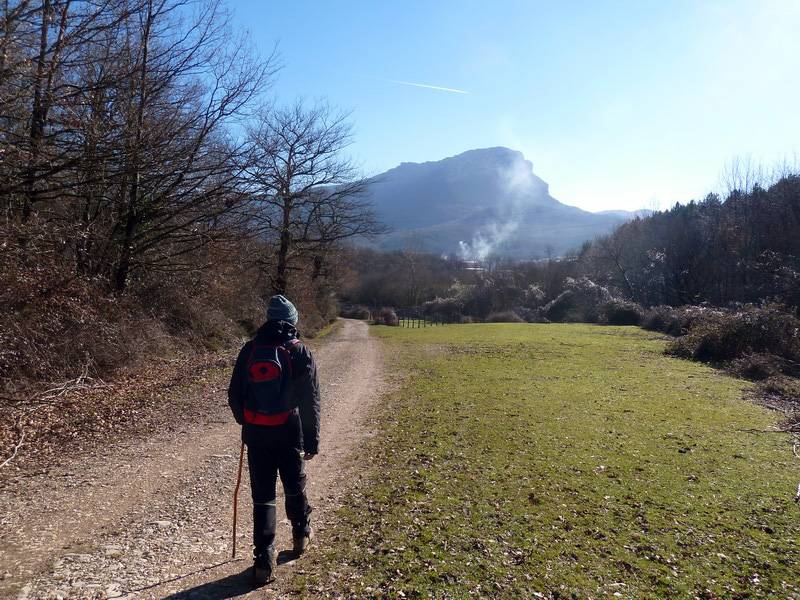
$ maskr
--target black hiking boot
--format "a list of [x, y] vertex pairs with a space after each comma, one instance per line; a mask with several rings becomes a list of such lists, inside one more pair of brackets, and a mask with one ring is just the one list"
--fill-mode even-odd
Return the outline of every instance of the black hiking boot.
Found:
[[298, 557], [305, 553], [314, 536], [313, 529], [309, 526], [306, 533], [293, 534], [293, 554]]
[[276, 560], [274, 550], [270, 550], [255, 557], [252, 575], [253, 583], [258, 586], [262, 586], [275, 580]]

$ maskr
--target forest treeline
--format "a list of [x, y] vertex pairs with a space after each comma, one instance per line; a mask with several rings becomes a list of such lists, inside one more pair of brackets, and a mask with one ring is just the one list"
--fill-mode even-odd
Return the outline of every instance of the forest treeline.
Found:
[[344, 295], [350, 303], [440, 312], [449, 319], [464, 317], [482, 320], [499, 311], [517, 311], [522, 319], [593, 320], [590, 314], [569, 314], [565, 292], [600, 286], [599, 298], [633, 302], [644, 308], [665, 305], [675, 307], [704, 304], [719, 307], [745, 303], [776, 302], [796, 311], [800, 305], [800, 175], [785, 175], [770, 185], [754, 185], [748, 190], [732, 190], [724, 200], [716, 194], [624, 223], [609, 235], [588, 242], [570, 256], [532, 262], [495, 259], [481, 265], [410, 251], [382, 253], [361, 249], [354, 263], [359, 273]]
[[87, 371], [99, 373], [192, 346], [214, 347], [244, 333], [263, 317], [263, 298], [277, 292], [291, 294], [300, 306], [303, 330], [310, 333], [337, 315], [333, 294], [340, 278], [338, 250], [346, 238], [381, 231], [361, 196], [363, 180], [344, 152], [352, 135], [347, 115], [321, 102], [284, 102], [275, 87], [280, 65], [277, 53], [261, 56], [232, 25], [226, 7], [220, 0], [7, 0], [0, 6], [0, 253], [0, 379], [9, 398], [28, 381], [55, 381]]

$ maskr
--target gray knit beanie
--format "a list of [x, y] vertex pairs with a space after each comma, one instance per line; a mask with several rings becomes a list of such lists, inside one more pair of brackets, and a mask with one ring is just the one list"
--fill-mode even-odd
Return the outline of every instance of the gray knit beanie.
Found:
[[285, 321], [290, 323], [295, 326], [299, 317], [298, 311], [290, 301], [282, 295], [274, 295], [269, 301], [267, 311], [267, 321]]

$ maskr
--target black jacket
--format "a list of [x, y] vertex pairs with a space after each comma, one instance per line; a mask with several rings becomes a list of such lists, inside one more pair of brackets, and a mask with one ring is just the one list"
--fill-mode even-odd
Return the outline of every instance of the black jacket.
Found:
[[[318, 453], [320, 422], [320, 389], [315, 361], [309, 349], [300, 342], [289, 347], [292, 364], [292, 406], [298, 408], [302, 425], [303, 445], [305, 452], [314, 454]], [[297, 330], [289, 323], [282, 321], [267, 321], [257, 332], [253, 340], [247, 342], [241, 350], [235, 364], [228, 391], [229, 404], [237, 423], [243, 426], [242, 433], [244, 442], [249, 445], [264, 443], [269, 436], [274, 434], [274, 428], [270, 426], [261, 426], [244, 423], [243, 416], [244, 401], [247, 396], [247, 362], [253, 342], [270, 343], [285, 343], [298, 338]]]

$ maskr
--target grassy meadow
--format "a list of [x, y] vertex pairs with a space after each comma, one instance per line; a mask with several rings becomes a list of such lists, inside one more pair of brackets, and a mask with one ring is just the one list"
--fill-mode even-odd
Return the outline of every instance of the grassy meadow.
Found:
[[792, 501], [800, 473], [788, 436], [774, 431], [778, 416], [741, 398], [748, 384], [701, 365], [664, 356], [664, 340], [635, 328], [579, 325], [477, 324], [412, 329], [375, 327], [372, 332], [384, 339], [392, 389], [376, 411], [376, 434], [358, 463], [367, 471], [336, 517], [338, 523], [324, 532], [310, 564], [296, 581], [297, 592], [333, 597], [662, 598], [800, 597], [800, 507]]

